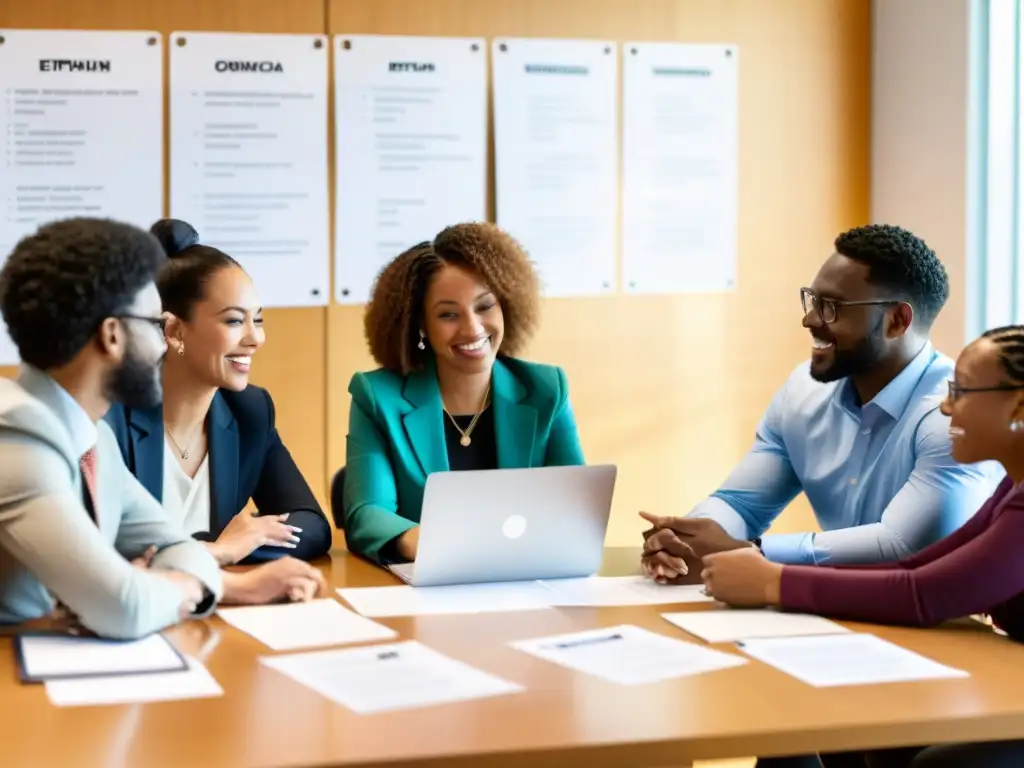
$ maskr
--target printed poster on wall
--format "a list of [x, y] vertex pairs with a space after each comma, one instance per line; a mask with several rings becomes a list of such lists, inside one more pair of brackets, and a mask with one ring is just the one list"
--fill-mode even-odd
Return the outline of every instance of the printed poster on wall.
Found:
[[[147, 228], [161, 216], [163, 180], [162, 40], [156, 31], [84, 31], [0, 29], [0, 98], [0, 135], [5, 143], [3, 164], [0, 168], [0, 266], [18, 241], [49, 221], [73, 217], [112, 218]], [[0, 323], [0, 366], [19, 362], [4, 327]]]
[[323, 306], [329, 302], [329, 230], [327, 122], [328, 53], [326, 36], [308, 35], [175, 32], [170, 35], [170, 212], [194, 225], [203, 244], [217, 247], [237, 259], [252, 277], [265, 307]]
[[618, 195], [618, 77], [616, 44], [607, 41], [498, 38], [492, 42], [497, 222], [523, 245], [537, 265], [546, 297], [588, 296], [609, 293], [615, 290]]
[[738, 48], [734, 45], [642, 43], [626, 43], [623, 48], [623, 219], [622, 252], [624, 289], [631, 293], [671, 293], [733, 290], [737, 281], [738, 178]]
[[395, 256], [419, 242], [431, 240], [446, 225], [486, 219], [487, 149], [487, 71], [484, 39], [340, 34], [334, 37], [336, 195], [335, 236], [335, 297], [342, 304], [365, 303], [379, 270]]

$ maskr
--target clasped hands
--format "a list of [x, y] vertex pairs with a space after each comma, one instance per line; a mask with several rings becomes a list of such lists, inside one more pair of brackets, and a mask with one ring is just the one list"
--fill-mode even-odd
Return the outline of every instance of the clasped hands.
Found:
[[641, 561], [645, 574], [659, 584], [690, 584], [703, 583], [707, 594], [717, 600], [731, 605], [743, 607], [758, 607], [779, 604], [782, 566], [769, 561], [750, 542], [733, 538], [715, 521], [709, 519], [659, 516], [641, 512], [640, 516], [653, 526], [643, 534], [645, 539]]
[[[305, 602], [327, 592], [326, 580], [317, 568], [301, 560], [286, 556], [254, 567], [242, 572], [224, 572], [224, 594], [222, 602], [226, 604], [264, 604], [278, 601]], [[194, 576], [171, 570], [152, 570], [152, 559], [156, 551], [156, 547], [151, 547], [131, 563], [134, 567], [147, 570], [175, 583], [182, 591], [182, 602], [179, 616], [183, 619], [194, 613], [203, 595], [203, 586]]]

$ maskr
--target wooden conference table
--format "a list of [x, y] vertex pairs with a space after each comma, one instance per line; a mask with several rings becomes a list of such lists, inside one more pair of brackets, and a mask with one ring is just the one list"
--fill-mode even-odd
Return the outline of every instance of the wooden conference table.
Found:
[[[0, 762], [3, 766], [139, 766], [144, 768], [218, 766], [451, 766], [481, 768], [528, 766], [532, 768], [685, 766], [694, 760], [1001, 738], [1024, 738], [1024, 648], [975, 623], [929, 631], [849, 624], [972, 674], [968, 679], [817, 690], [755, 661], [740, 667], [653, 685], [619, 688], [508, 648], [510, 640], [629, 623], [685, 638], [658, 615], [667, 610], [708, 610], [706, 605], [579, 609], [494, 614], [385, 619], [405, 639], [416, 639], [448, 655], [526, 686], [526, 692], [476, 701], [373, 716], [359, 716], [258, 663], [258, 657], [273, 652], [217, 618], [186, 624], [167, 633], [183, 651], [199, 656], [226, 692], [220, 698], [117, 707], [57, 708], [50, 704], [42, 687], [18, 684], [9, 638], [0, 638]], [[340, 550], [322, 566], [332, 587], [387, 585], [394, 577]], [[608, 549], [603, 573], [619, 575], [637, 572], [638, 550]]]

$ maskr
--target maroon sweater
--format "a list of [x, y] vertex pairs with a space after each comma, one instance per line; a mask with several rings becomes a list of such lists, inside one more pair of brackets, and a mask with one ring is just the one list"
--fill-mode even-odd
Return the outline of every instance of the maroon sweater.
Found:
[[781, 606], [787, 610], [821, 614], [864, 622], [926, 626], [977, 613], [988, 613], [995, 624], [1016, 640], [1024, 640], [1024, 492], [1006, 478], [983, 507], [958, 530], [909, 559], [897, 563], [857, 567], [784, 566], [781, 582]]

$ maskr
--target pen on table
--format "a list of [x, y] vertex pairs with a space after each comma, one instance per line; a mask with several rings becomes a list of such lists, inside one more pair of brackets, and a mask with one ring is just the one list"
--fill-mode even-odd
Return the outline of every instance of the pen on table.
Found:
[[623, 637], [619, 632], [615, 634], [597, 637], [587, 638], [559, 643], [554, 644], [553, 647], [559, 649], [566, 649], [623, 639]]
[[398, 658], [399, 654], [395, 651], [384, 651], [386, 652], [381, 652], [376, 655], [377, 660], [389, 660]]

